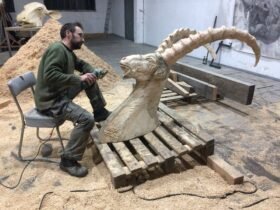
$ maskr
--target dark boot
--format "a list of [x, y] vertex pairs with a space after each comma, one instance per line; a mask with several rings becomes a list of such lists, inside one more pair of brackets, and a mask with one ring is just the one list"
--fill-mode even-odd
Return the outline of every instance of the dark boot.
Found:
[[60, 169], [66, 172], [72, 176], [81, 177], [83, 177], [87, 175], [88, 173], [88, 169], [85, 167], [79, 164], [76, 160], [72, 160], [68, 159], [62, 157], [61, 160], [60, 165]]
[[107, 117], [112, 113], [106, 109], [104, 107], [98, 110], [94, 111], [94, 120], [97, 122], [103, 121], [107, 119]]

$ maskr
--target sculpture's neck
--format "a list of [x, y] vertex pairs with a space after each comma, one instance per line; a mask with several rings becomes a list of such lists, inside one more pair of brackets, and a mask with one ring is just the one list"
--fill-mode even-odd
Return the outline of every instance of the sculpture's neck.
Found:
[[131, 95], [134, 100], [138, 100], [141, 101], [142, 104], [146, 104], [150, 106], [152, 104], [156, 104], [156, 106], [158, 105], [161, 94], [166, 82], [166, 80], [152, 80], [150, 81], [146, 81], [144, 82], [140, 81], [136, 81], [136, 84], [134, 89]]

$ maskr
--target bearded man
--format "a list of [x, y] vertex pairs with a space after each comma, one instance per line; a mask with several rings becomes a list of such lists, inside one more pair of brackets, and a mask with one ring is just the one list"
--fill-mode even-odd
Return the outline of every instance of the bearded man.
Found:
[[[97, 81], [105, 75], [107, 71], [95, 68], [79, 58], [74, 54], [73, 50], [80, 49], [84, 41], [84, 36], [82, 24], [77, 23], [67, 23], [63, 25], [60, 31], [61, 41], [51, 44], [45, 52], [41, 59], [38, 71], [37, 80], [35, 91], [35, 96], [36, 108], [43, 114], [57, 118], [72, 121], [75, 126], [71, 133], [70, 139], [61, 156], [60, 168], [72, 176], [83, 177], [87, 175], [88, 169], [79, 163], [83, 156], [89, 138], [90, 132], [93, 127], [95, 122], [103, 121], [108, 117], [110, 113], [105, 107], [106, 103], [100, 90]], [[93, 114], [72, 101], [77, 94], [84, 89], [93, 109]], [[80, 75], [74, 74], [74, 70], [80, 71]]]

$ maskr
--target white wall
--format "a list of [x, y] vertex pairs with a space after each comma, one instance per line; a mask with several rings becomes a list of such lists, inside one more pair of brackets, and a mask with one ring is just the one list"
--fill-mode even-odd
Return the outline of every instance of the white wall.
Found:
[[112, 11], [111, 15], [111, 19], [112, 33], [122, 37], [125, 37], [125, 24], [124, 7], [124, 0], [113, 0]]
[[[103, 33], [104, 31], [104, 26], [107, 7], [107, 0], [95, 0], [96, 2], [96, 11], [68, 11], [70, 12], [63, 11], [61, 12], [62, 16], [62, 17], [59, 21], [63, 24], [67, 22], [73, 22], [77, 21], [82, 23], [83, 24], [85, 33]], [[15, 7], [16, 13], [12, 15], [14, 20], [16, 20], [15, 17], [23, 8], [24, 5], [28, 3], [36, 1], [37, 2], [43, 3], [43, 0], [14, 0]], [[109, 32], [111, 32], [111, 24], [110, 23]]]
[[[173, 32], [176, 28], [186, 27], [198, 30], [204, 30], [210, 27], [212, 27], [215, 16], [218, 15], [217, 27], [224, 25], [228, 26], [232, 26], [235, 0], [213, 0], [209, 1], [203, 0], [198, 0], [194, 1], [190, 0], [144, 0], [144, 42], [151, 45], [158, 46], [160, 43], [168, 34]], [[220, 62], [223, 64], [248, 71], [273, 77], [280, 79], [280, 61], [278, 60], [266, 58], [262, 57], [257, 67], [253, 67], [254, 63], [254, 55], [233, 50], [234, 49], [227, 49], [223, 48]], [[203, 48], [198, 48], [188, 55], [203, 59], [202, 58], [206, 55], [206, 50]], [[213, 45], [216, 50], [217, 44]]]
[[[235, 0], [173, 0], [134, 0], [134, 34], [135, 42], [140, 43], [144, 43], [155, 46], [158, 46], [165, 37], [176, 29], [183, 27], [192, 28], [198, 30], [204, 30], [212, 26], [215, 16], [218, 15], [217, 27], [224, 25], [228, 26], [232, 26]], [[223, 48], [221, 53], [220, 62], [225, 65], [273, 77], [280, 79], [280, 60], [272, 59], [262, 57], [260, 62], [257, 67], [253, 67], [254, 61], [254, 55], [230, 49]], [[86, 33], [103, 33], [107, 6], [107, 0], [96, 0], [96, 11], [62, 12], [62, 18], [59, 22], [63, 23], [77, 21], [81, 22], [84, 26]], [[113, 0], [112, 14], [109, 28], [109, 32], [123, 37], [125, 36], [124, 5], [124, 0]], [[198, 48], [188, 55], [202, 59], [207, 53], [204, 48]], [[29, 0], [14, 0], [15, 4], [15, 8], [17, 13], [21, 11], [25, 3], [33, 2]], [[216, 50], [217, 42], [213, 46]], [[39, 2], [43, 2], [43, 0], [35, 0]]]

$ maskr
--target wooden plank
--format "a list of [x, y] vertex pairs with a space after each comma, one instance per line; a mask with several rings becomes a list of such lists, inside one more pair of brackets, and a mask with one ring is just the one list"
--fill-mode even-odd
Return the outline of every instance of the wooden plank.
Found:
[[168, 79], [166, 85], [167, 88], [185, 97], [189, 96], [189, 92], [187, 91], [178, 84], [169, 78]]
[[163, 90], [162, 94], [171, 93], [173, 93], [173, 91], [166, 89], [167, 90]]
[[204, 142], [192, 136], [185, 131], [184, 128], [178, 126], [171, 117], [168, 116], [161, 112], [158, 112], [158, 116], [160, 121], [164, 124], [167, 129], [171, 132], [179, 139], [193, 149], [196, 149], [203, 146]]
[[218, 94], [224, 97], [227, 97], [240, 103], [245, 104], [247, 105], [252, 103], [255, 87], [255, 85], [251, 83], [246, 82], [220, 74], [193, 66], [192, 66], [188, 64], [177, 62], [174, 66], [173, 64], [173, 69], [185, 75], [187, 75], [214, 85], [218, 87]]
[[193, 93], [194, 92], [194, 88], [190, 85], [183, 81], [178, 82], [176, 83], [178, 84], [190, 93]]
[[184, 99], [186, 97], [184, 97], [180, 95], [176, 96], [174, 96], [163, 98], [160, 99], [161, 102], [164, 102], [176, 100]]
[[216, 100], [217, 98], [218, 91], [216, 86], [209, 83], [205, 82], [201, 80], [196, 79], [196, 78], [185, 75], [181, 73], [177, 73], [178, 77], [178, 80], [181, 81], [187, 82], [189, 84], [193, 87], [196, 93], [208, 99], [212, 100]]
[[244, 176], [238, 171], [237, 170], [222, 159], [219, 157], [215, 155], [211, 155], [213, 156], [209, 156], [207, 160], [207, 165], [212, 169], [218, 173], [226, 180], [228, 184], [242, 184], [244, 180]]
[[185, 146], [180, 142], [164, 128], [165, 127], [160, 126], [156, 128], [154, 132], [167, 144], [179, 155], [185, 154], [186, 153], [192, 149], [188, 146]]
[[178, 94], [174, 92], [170, 92], [172, 93], [163, 93], [161, 96], [162, 98], [174, 96], [177, 96]]
[[180, 156], [180, 158], [184, 163], [184, 164], [188, 166], [188, 168], [194, 168], [196, 166], [201, 165], [200, 163], [191, 156], [188, 154], [182, 154], [184, 155]]
[[113, 145], [120, 156], [122, 160], [127, 166], [132, 173], [134, 173], [142, 169], [142, 168], [139, 162], [138, 161], [129, 150], [123, 142], [116, 142], [118, 143], [113, 143]]
[[172, 159], [174, 158], [174, 156], [170, 150], [152, 133], [147, 133], [149, 134], [144, 135], [144, 137], [150, 145], [153, 150], [158, 154], [165, 160]]
[[126, 173], [121, 164], [116, 158], [114, 154], [107, 144], [101, 144], [97, 142], [95, 138], [94, 140], [96, 145], [103, 159], [106, 166], [110, 172], [112, 181], [115, 187], [116, 188], [124, 186], [127, 184], [126, 181]]
[[159, 103], [159, 106], [160, 110], [161, 110], [170, 117], [174, 119], [174, 121], [180, 124], [181, 125], [193, 134], [200, 138], [200, 139], [206, 143], [206, 145], [210, 144], [214, 144], [214, 138], [211, 136], [206, 132], [200, 128], [198, 127], [193, 126], [187, 119], [179, 115], [176, 111], [171, 109], [162, 103]]
[[176, 82], [177, 80], [177, 72], [173, 71], [175, 70], [170, 70], [169, 77], [171, 79]]
[[158, 160], [156, 158], [142, 142], [140, 139], [136, 138], [129, 141], [138, 154], [146, 164], [149, 167], [156, 165], [158, 162]]

